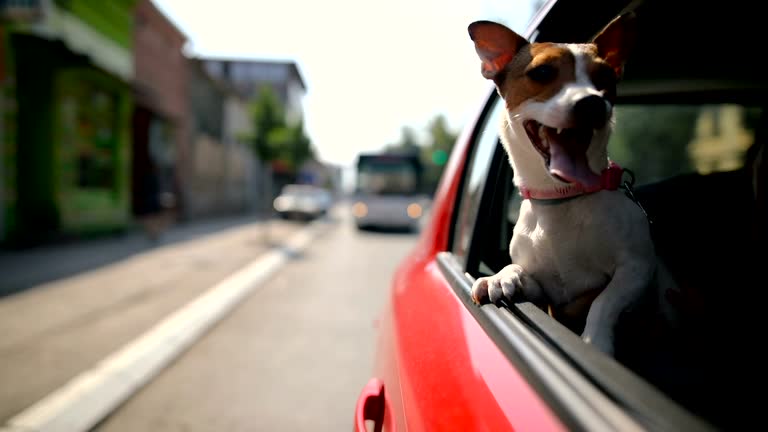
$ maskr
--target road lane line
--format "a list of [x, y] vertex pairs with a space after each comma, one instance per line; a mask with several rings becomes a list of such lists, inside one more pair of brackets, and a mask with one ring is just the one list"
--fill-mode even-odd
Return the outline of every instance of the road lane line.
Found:
[[204, 333], [264, 282], [284, 264], [300, 253], [331, 224], [325, 220], [318, 220], [291, 237], [282, 246], [266, 252], [251, 263], [220, 282], [160, 322], [148, 331], [45, 397], [10, 419], [0, 428], [0, 432], [84, 432], [91, 429], [138, 390], [145, 385], [167, 365], [200, 338]]

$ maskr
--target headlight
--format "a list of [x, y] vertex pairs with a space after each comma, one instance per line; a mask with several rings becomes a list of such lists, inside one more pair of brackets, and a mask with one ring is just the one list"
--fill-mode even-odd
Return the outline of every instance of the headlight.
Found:
[[413, 219], [416, 219], [422, 216], [422, 212], [423, 212], [422, 208], [419, 204], [415, 203], [411, 203], [407, 208], [406, 211], [408, 216]]
[[366, 204], [361, 202], [356, 202], [352, 207], [352, 213], [354, 217], [359, 218], [365, 217], [368, 213], [368, 209]]
[[288, 203], [285, 197], [279, 197], [274, 200], [273, 204], [274, 208], [278, 211], [283, 211], [287, 209], [288, 205]]

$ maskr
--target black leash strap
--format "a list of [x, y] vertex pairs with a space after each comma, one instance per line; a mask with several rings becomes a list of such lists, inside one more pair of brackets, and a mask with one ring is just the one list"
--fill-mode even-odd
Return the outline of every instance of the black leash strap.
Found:
[[625, 173], [629, 175], [629, 180], [624, 180], [622, 183], [621, 188], [624, 189], [625, 193], [641, 210], [646, 217], [650, 225], [653, 225], [653, 221], [644, 208], [640, 202], [636, 197], [633, 190], [633, 186], [635, 182], [635, 174], [630, 170], [625, 168], [621, 171], [623, 175]]

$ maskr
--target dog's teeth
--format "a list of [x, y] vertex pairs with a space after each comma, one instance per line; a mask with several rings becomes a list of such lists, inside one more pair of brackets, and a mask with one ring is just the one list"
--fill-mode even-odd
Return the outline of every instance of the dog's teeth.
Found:
[[556, 132], [558, 135], [561, 134], [562, 130], [562, 128], [557, 128]]

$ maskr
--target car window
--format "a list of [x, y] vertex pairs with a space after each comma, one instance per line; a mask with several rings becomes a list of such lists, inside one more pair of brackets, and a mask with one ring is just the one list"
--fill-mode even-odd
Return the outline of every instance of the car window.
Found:
[[[616, 129], [609, 143], [609, 156], [623, 167], [632, 169], [635, 177], [634, 194], [652, 219], [651, 230], [658, 254], [682, 290], [684, 295], [678, 300], [687, 319], [703, 316], [731, 317], [713, 321], [696, 321], [691, 334], [735, 334], [745, 331], [736, 325], [740, 315], [734, 308], [723, 307], [722, 290], [765, 285], [765, 276], [761, 272], [760, 255], [753, 252], [766, 237], [768, 219], [756, 204], [765, 199], [760, 177], [754, 177], [761, 163], [765, 163], [765, 143], [761, 137], [768, 125], [768, 118], [763, 107], [730, 103], [685, 104], [677, 105], [647, 103], [616, 106]], [[478, 150], [471, 163], [484, 169], [485, 181], [481, 182], [482, 192], [467, 186], [461, 211], [469, 213], [468, 206], [477, 210], [472, 227], [462, 227], [465, 271], [475, 277], [494, 274], [510, 262], [508, 247], [520, 203], [519, 192], [511, 186], [513, 176], [505, 155], [497, 153], [491, 163], [474, 160], [481, 154]], [[643, 360], [643, 350], [657, 349], [644, 343], [617, 351], [616, 360], [658, 388], [667, 388], [672, 380], [666, 375], [658, 375]], [[680, 391], [674, 399], [700, 416], [707, 413], [695, 391]], [[629, 326], [617, 328], [617, 338], [627, 340], [633, 329]], [[729, 272], [705, 271], [713, 268], [737, 269]], [[723, 226], [739, 228], [723, 230]], [[481, 138], [477, 145], [483, 149]]]
[[[685, 255], [674, 238], [687, 239], [687, 245], [703, 243], [706, 238], [693, 230], [700, 223], [689, 223], [681, 228], [670, 210], [674, 204], [653, 196], [659, 187], [666, 187], [668, 179], [686, 179], [692, 176], [702, 176], [702, 186], [710, 184], [703, 179], [714, 179], [714, 173], [737, 173], [744, 167], [748, 151], [755, 141], [755, 129], [762, 111], [759, 107], [734, 104], [678, 105], [658, 104], [616, 106], [616, 128], [609, 143], [609, 154], [612, 160], [632, 172], [636, 195], [652, 220], [662, 218], [655, 225], [654, 233], [661, 246]], [[472, 183], [471, 176], [467, 186], [484, 187], [491, 204], [474, 219], [475, 233], [471, 228], [456, 226], [464, 236], [455, 237], [462, 242], [453, 251], [463, 256], [466, 263], [478, 263], [467, 267], [467, 271], [477, 277], [493, 274], [510, 262], [508, 248], [522, 199], [515, 187], [505, 187], [512, 183], [512, 172], [506, 163], [499, 165], [497, 172], [490, 172], [488, 160], [477, 161], [482, 149], [473, 159], [472, 164], [483, 168], [484, 177], [493, 178], [493, 182]], [[466, 187], [460, 213], [469, 214], [468, 207], [477, 209], [482, 192]], [[675, 199], [677, 203], [689, 202], [700, 196], [703, 191], [681, 191]], [[681, 234], [675, 235], [668, 233], [672, 225]], [[482, 136], [477, 147], [483, 149]], [[471, 223], [464, 215], [464, 223]], [[506, 158], [505, 153], [496, 157]], [[467, 254], [470, 248], [475, 254]]]
[[761, 110], [757, 107], [734, 104], [676, 105], [648, 105], [621, 105], [616, 107], [616, 129], [611, 137], [608, 150], [611, 158], [622, 166], [634, 172], [637, 186], [653, 183], [677, 175], [695, 173], [705, 175], [715, 172], [731, 171], [742, 167], [747, 150], [754, 141], [755, 129]]
[[486, 110], [486, 115], [475, 138], [470, 155], [467, 162], [467, 167], [462, 192], [459, 197], [459, 202], [452, 247], [452, 252], [460, 259], [465, 259], [468, 251], [477, 213], [493, 155], [499, 148], [499, 132], [504, 106], [500, 99], [494, 95], [490, 109]]
[[[759, 239], [765, 234], [768, 221], [756, 206], [766, 198], [757, 196], [756, 154], [766, 145], [758, 135], [767, 127], [762, 107], [729, 103], [692, 105], [628, 105], [618, 107], [616, 132], [609, 144], [609, 151], [618, 163], [633, 170], [636, 177], [636, 195], [652, 220], [651, 231], [659, 254], [679, 284], [707, 297], [729, 286], [756, 284], [766, 279], [749, 265], [754, 255], [749, 251], [762, 246]], [[736, 270], [728, 277], [701, 270], [720, 266]], [[722, 226], [739, 227], [737, 231], [716, 229]]]

